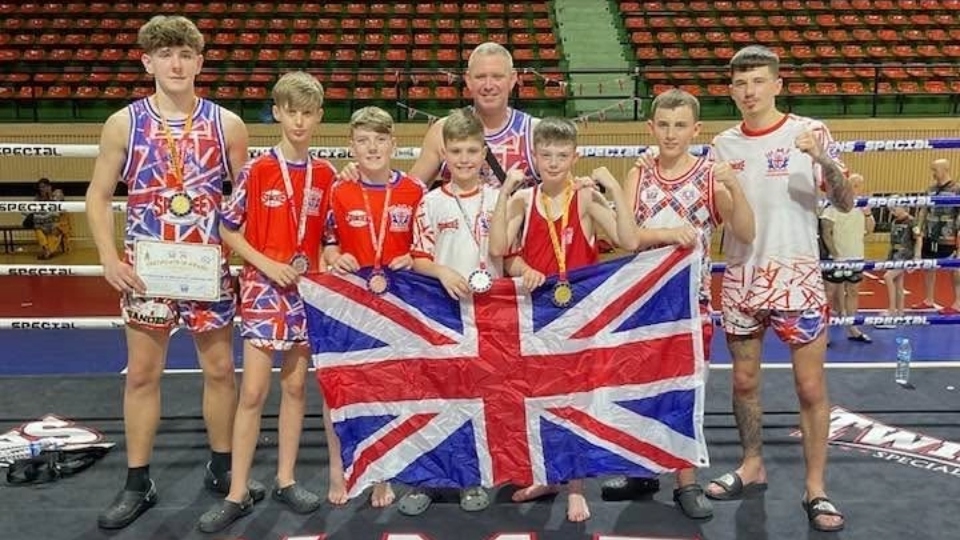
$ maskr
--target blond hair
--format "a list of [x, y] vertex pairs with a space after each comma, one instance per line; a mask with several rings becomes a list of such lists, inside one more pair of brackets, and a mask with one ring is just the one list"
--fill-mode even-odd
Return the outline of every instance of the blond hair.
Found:
[[483, 125], [472, 109], [468, 108], [462, 108], [451, 111], [444, 121], [442, 129], [442, 135], [444, 143], [467, 140], [475, 140], [483, 143], [485, 142]]
[[672, 110], [684, 107], [689, 107], [693, 114], [695, 121], [699, 121], [700, 113], [700, 105], [698, 99], [688, 92], [674, 88], [658, 94], [652, 102], [650, 113], [650, 117], [653, 118], [659, 109]]
[[322, 85], [314, 76], [302, 71], [295, 71], [284, 74], [277, 82], [272, 89], [272, 99], [277, 107], [305, 111], [319, 110], [323, 106], [324, 90]]
[[188, 47], [198, 53], [202, 53], [205, 44], [203, 36], [193, 22], [182, 16], [170, 16], [158, 15], [153, 17], [139, 29], [137, 43], [147, 55], [162, 48], [183, 46]]
[[574, 122], [564, 118], [548, 117], [541, 120], [534, 129], [533, 134], [533, 143], [535, 148], [546, 145], [555, 144], [571, 144], [576, 146], [577, 142], [577, 128]]
[[508, 71], [513, 71], [513, 59], [511, 53], [504, 47], [498, 43], [494, 42], [486, 42], [477, 46], [470, 54], [468, 60], [468, 72], [473, 65], [475, 58], [481, 56], [500, 56], [506, 60]]
[[752, 45], [744, 48], [737, 52], [730, 61], [730, 66], [731, 74], [739, 73], [752, 70], [761, 67], [768, 67], [775, 76], [778, 76], [779, 72], [780, 61], [778, 55], [770, 49], [766, 47], [758, 45]]
[[352, 115], [349, 123], [351, 136], [357, 130], [362, 129], [384, 134], [393, 134], [394, 123], [393, 119], [387, 111], [375, 106], [368, 106], [355, 111]]

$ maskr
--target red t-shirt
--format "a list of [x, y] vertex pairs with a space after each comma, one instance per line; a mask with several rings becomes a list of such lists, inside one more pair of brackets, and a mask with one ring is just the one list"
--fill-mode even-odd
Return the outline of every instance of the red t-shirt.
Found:
[[[351, 181], [339, 181], [334, 184], [331, 192], [325, 244], [340, 246], [341, 252], [353, 254], [361, 267], [375, 266], [375, 241], [381, 234], [381, 225], [384, 221], [384, 205], [388, 192], [390, 197], [385, 223], [387, 227], [380, 264], [385, 267], [395, 258], [409, 253], [413, 240], [413, 227], [416, 209], [427, 190], [422, 182], [399, 171], [394, 171], [388, 185], [373, 184]], [[371, 222], [374, 229], [375, 239], [369, 230]], [[369, 203], [369, 210], [364, 198], [365, 192]]]
[[[276, 152], [272, 150], [248, 163], [238, 176], [233, 194], [224, 211], [222, 218], [226, 227], [236, 230], [244, 226], [244, 237], [253, 248], [273, 260], [288, 263], [299, 250], [310, 258], [310, 271], [318, 271], [330, 191], [336, 177], [336, 170], [328, 161], [317, 159], [309, 160], [313, 169], [311, 185], [307, 198], [307, 204], [304, 210], [304, 195], [306, 180], [306, 163], [287, 163], [293, 194], [289, 198]], [[298, 246], [297, 239], [298, 230], [293, 211], [294, 209], [299, 219], [306, 219], [304, 240]]]

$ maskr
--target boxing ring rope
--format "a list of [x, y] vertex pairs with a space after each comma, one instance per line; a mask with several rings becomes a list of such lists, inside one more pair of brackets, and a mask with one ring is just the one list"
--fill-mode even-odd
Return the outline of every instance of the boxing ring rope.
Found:
[[[935, 138], [902, 140], [860, 140], [835, 142], [831, 150], [843, 153], [960, 149], [960, 138]], [[90, 317], [60, 318], [38, 317], [34, 318], [0, 318], [0, 329], [97, 329], [120, 328], [125, 325], [120, 317]], [[904, 261], [821, 261], [822, 270], [927, 270], [960, 268], [960, 259], [919, 259]], [[0, 157], [34, 157], [95, 158], [98, 154], [98, 145], [69, 144], [36, 144], [0, 143]], [[960, 324], [960, 315], [919, 315], [883, 316], [861, 315], [831, 318], [830, 325], [839, 326], [883, 324], [912, 325], [949, 325]], [[100, 265], [25, 265], [0, 265], [0, 276], [66, 276], [97, 277], [104, 275]], [[858, 197], [854, 205], [859, 208], [960, 206], [960, 196], [922, 196]], [[80, 201], [15, 201], [0, 201], [0, 212], [84, 212], [86, 203]], [[609, 158], [628, 158], [640, 156], [649, 146], [602, 145], [577, 147], [581, 157]], [[311, 147], [313, 156], [328, 159], [347, 159], [351, 157], [349, 147]], [[415, 160], [421, 151], [418, 147], [395, 148], [394, 160]], [[248, 152], [251, 159], [269, 151], [272, 147], [251, 147]], [[694, 145], [689, 149], [693, 155], [705, 155], [710, 148], [706, 145]], [[125, 212], [126, 202], [114, 201], [110, 209], [115, 212]], [[722, 263], [715, 263], [712, 268], [714, 273], [723, 272], [726, 266]], [[716, 312], [711, 314], [715, 324], [720, 324], [720, 313]], [[231, 265], [231, 273], [236, 274], [240, 267]]]
[[[886, 152], [928, 150], [951, 150], [960, 149], [960, 138], [932, 138], [930, 139], [836, 141], [831, 149], [841, 153]], [[0, 143], [0, 157], [32, 157], [95, 158], [98, 154], [98, 145], [80, 144], [40, 144]], [[578, 153], [581, 157], [602, 158], [622, 158], [637, 157], [651, 147], [639, 145], [634, 146], [618, 145], [586, 145], [578, 147]], [[311, 152], [317, 157], [328, 159], [346, 159], [351, 157], [349, 147], [312, 147]], [[394, 160], [416, 160], [420, 153], [420, 147], [399, 147], [394, 150]], [[269, 151], [273, 147], [253, 147], [247, 150], [251, 159]], [[689, 150], [696, 155], [705, 155], [709, 149], [709, 145], [692, 145]]]
[[[94, 317], [60, 318], [41, 317], [31, 318], [0, 318], [0, 330], [11, 329], [103, 329], [120, 328], [125, 325], [120, 317]], [[960, 269], [960, 259], [918, 259], [903, 261], [821, 261], [821, 270], [845, 270], [858, 271], [873, 270]], [[891, 324], [902, 326], [951, 325], [960, 324], [960, 315], [934, 315], [913, 314], [898, 316], [876, 315], [861, 315], [831, 318], [829, 325], [836, 326]], [[62, 276], [95, 277], [103, 276], [103, 267], [98, 265], [57, 265], [14, 264], [0, 266], [0, 276]], [[722, 273], [726, 266], [722, 263], [717, 263], [712, 266], [713, 273]], [[721, 314], [715, 311], [711, 315], [715, 325], [722, 325]], [[231, 266], [231, 273], [236, 275], [241, 266]], [[239, 323], [239, 319], [235, 319], [234, 324]]]

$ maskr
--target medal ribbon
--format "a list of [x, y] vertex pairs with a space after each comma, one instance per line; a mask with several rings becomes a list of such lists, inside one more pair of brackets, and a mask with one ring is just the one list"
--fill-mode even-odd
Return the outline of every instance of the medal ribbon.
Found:
[[[542, 190], [538, 188], [540, 201], [544, 209], [545, 216], [548, 222], [548, 230], [555, 255], [558, 263], [559, 277], [560, 281], [566, 281], [566, 246], [562, 239], [558, 238], [558, 234], [554, 226], [554, 219], [552, 216], [550, 198], [546, 196]], [[564, 190], [564, 203], [561, 220], [561, 235], [565, 232], [568, 226], [569, 220], [569, 208], [573, 193], [571, 187], [568, 183]]]
[[365, 210], [368, 217], [368, 222], [370, 237], [375, 248], [374, 269], [380, 271], [382, 264], [381, 258], [387, 230], [387, 222], [388, 212], [394, 180], [392, 176], [387, 183], [385, 196], [381, 214], [380, 227], [380, 234], [377, 235], [373, 222], [373, 216], [367, 188], [363, 184], [361, 179], [360, 187], [364, 202]]
[[460, 195], [451, 189], [451, 192], [463, 219], [465, 225], [471, 233], [471, 237], [474, 241], [478, 248], [478, 267], [483, 271], [486, 267], [488, 236], [481, 235], [481, 218], [484, 212], [484, 208], [485, 190], [483, 185], [478, 183], [478, 189], [480, 194], [480, 198], [478, 211], [473, 222], [469, 219], [461, 201]]
[[186, 139], [192, 129], [194, 112], [196, 108], [196, 103], [195, 103], [186, 119], [183, 131], [181, 135], [180, 141], [175, 140], [165, 115], [161, 112], [159, 106], [156, 107], [160, 117], [163, 134], [166, 140], [168, 149], [172, 163], [171, 163], [176, 181], [175, 188], [182, 188], [184, 184], [184, 160], [179, 150], [179, 142]]
[[300, 253], [305, 235], [309, 197], [312, 188], [313, 172], [313, 162], [312, 157], [308, 154], [306, 163], [305, 182], [303, 192], [303, 199], [299, 212], [296, 207], [292, 182], [286, 160], [279, 146], [275, 147], [276, 156], [280, 165], [281, 172], [285, 187], [287, 197], [290, 202], [289, 206], [294, 225], [296, 229], [296, 250]]

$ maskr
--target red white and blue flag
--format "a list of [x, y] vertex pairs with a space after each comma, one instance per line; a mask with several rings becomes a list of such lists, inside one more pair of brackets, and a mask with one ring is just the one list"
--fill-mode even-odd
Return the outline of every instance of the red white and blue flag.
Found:
[[574, 271], [569, 277], [575, 293], [572, 305], [561, 309], [552, 304], [553, 277], [531, 295], [512, 279], [498, 279], [491, 291], [462, 302], [451, 300], [437, 281], [407, 272], [390, 273], [390, 291], [380, 298], [365, 289], [366, 270], [354, 275], [313, 275], [301, 281], [314, 361], [340, 443], [350, 497], [375, 483], [390, 480], [414, 486], [445, 487], [551, 484], [577, 478], [621, 474], [646, 476], [709, 463], [702, 431], [705, 364], [698, 301], [699, 253], [688, 250], [664, 248]]

